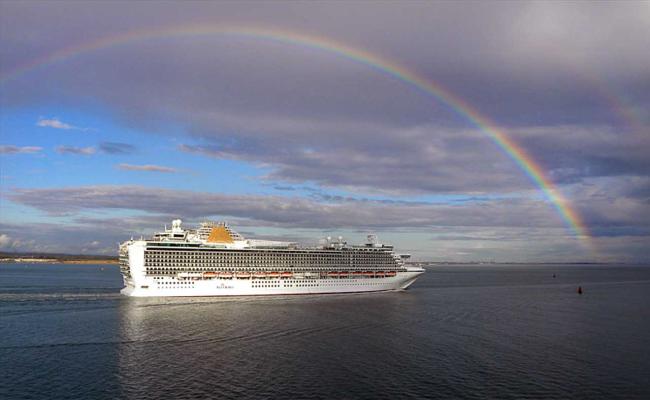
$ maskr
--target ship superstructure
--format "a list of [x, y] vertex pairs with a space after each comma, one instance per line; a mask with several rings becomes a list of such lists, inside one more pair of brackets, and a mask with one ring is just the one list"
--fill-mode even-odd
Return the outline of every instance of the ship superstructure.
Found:
[[379, 243], [376, 236], [370, 234], [365, 245], [350, 246], [340, 237], [336, 239], [326, 238], [319, 247], [300, 247], [296, 243], [253, 239], [247, 239], [230, 228], [226, 223], [204, 222], [195, 230], [183, 230], [181, 220], [173, 220], [171, 228], [155, 234], [151, 239], [129, 240], [119, 246], [120, 266], [125, 286], [121, 293], [131, 296], [207, 296], [301, 294], [362, 292], [406, 289], [425, 271], [419, 267], [406, 266], [405, 261], [409, 256], [395, 254], [392, 246]]

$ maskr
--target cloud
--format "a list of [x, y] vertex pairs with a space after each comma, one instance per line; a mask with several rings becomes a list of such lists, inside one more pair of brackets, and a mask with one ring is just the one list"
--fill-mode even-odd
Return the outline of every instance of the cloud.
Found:
[[49, 119], [43, 118], [39, 118], [36, 125], [40, 127], [48, 127], [57, 129], [70, 130], [83, 130], [83, 128], [76, 127], [76, 126], [65, 123], [55, 118]]
[[[119, 225], [108, 226], [104, 229], [98, 230], [96, 225], [70, 225], [63, 223], [31, 223], [23, 222], [19, 224], [0, 223], [0, 230], [8, 232], [6, 236], [10, 236], [11, 242], [5, 249], [20, 252], [31, 252], [79, 254], [117, 254], [116, 246], [103, 247], [102, 243], [117, 243], [132, 233], [121, 229]], [[88, 244], [89, 238], [94, 239]], [[98, 242], [97, 246], [92, 244]]]
[[0, 248], [3, 248], [10, 247], [13, 242], [13, 240], [8, 235], [3, 233], [4, 234], [0, 234]]
[[298, 190], [296, 187], [283, 185], [276, 185], [273, 187], [275, 190], [282, 191], [293, 191]]
[[94, 147], [85, 147], [63, 146], [58, 146], [57, 145], [56, 150], [59, 154], [67, 154], [86, 155], [90, 155], [95, 154], [96, 150]]
[[125, 143], [113, 142], [101, 142], [99, 145], [99, 149], [103, 152], [109, 154], [131, 154], [136, 151], [136, 147], [130, 144]]
[[0, 145], [0, 154], [33, 154], [41, 152], [43, 148], [36, 146], [26, 146], [22, 147], [13, 145]]
[[418, 228], [437, 226], [563, 226], [561, 222], [546, 202], [522, 199], [506, 199], [457, 205], [425, 203], [391, 202], [337, 198], [322, 199], [274, 196], [218, 194], [133, 186], [87, 186], [83, 187], [52, 189], [17, 189], [7, 196], [16, 203], [33, 207], [54, 215], [79, 212], [83, 210], [100, 210], [121, 209], [173, 216], [180, 212], [180, 203], [185, 218], [205, 218], [216, 215], [247, 219], [263, 225], [309, 228], [336, 228], [373, 227], [377, 228], [398, 227]]
[[[495, 143], [479, 130], [447, 127], [431, 124], [402, 128], [377, 125], [363, 125], [341, 121], [335, 126], [315, 120], [297, 122], [293, 128], [289, 122], [281, 129], [263, 119], [249, 122], [242, 118], [239, 125], [229, 125], [226, 133], [215, 134], [206, 127], [195, 132], [201, 135], [202, 144], [182, 144], [178, 146], [180, 151], [221, 159], [232, 159], [256, 164], [270, 169], [266, 179], [298, 183], [311, 181], [322, 185], [367, 191], [372, 190], [405, 193], [485, 193], [521, 191], [534, 188], [534, 183], [527, 179], [524, 171]], [[643, 130], [625, 131], [606, 125], [570, 125], [542, 126], [524, 126], [504, 129], [517, 148], [522, 148], [555, 184], [573, 184], [592, 177], [619, 176], [647, 176], [650, 172], [650, 137]]]
[[105, 153], [110, 154], [129, 154], [135, 152], [135, 146], [123, 143], [111, 142], [101, 142], [97, 148], [91, 146], [87, 147], [59, 146], [56, 149], [57, 152], [61, 154], [69, 154], [90, 155], [95, 154], [98, 150]]
[[579, 211], [588, 226], [594, 234], [605, 236], [618, 236], [640, 234], [644, 232], [650, 232], [650, 177], [642, 177], [628, 176], [626, 177], [604, 177], [587, 179], [579, 185], [573, 186], [572, 191], [567, 193], [573, 200], [573, 204]]
[[179, 171], [174, 168], [162, 166], [152, 165], [135, 165], [122, 163], [117, 165], [117, 168], [121, 170], [138, 171], [163, 172], [161, 173], [175, 173]]
[[[5, 195], [11, 201], [38, 209], [54, 215], [71, 214], [83, 211], [118, 210], [133, 210], [150, 214], [188, 218], [207, 218], [211, 216], [226, 216], [268, 226], [329, 229], [336, 228], [405, 228], [412, 229], [440, 227], [535, 227], [564, 229], [564, 224], [548, 201], [528, 198], [506, 198], [482, 199], [460, 203], [441, 203], [390, 201], [319, 195], [308, 197], [221, 194], [131, 186], [83, 186], [57, 189], [17, 189]], [[576, 199], [576, 208], [595, 235], [643, 235], [650, 230], [650, 202], [647, 195], [631, 198], [629, 190], [640, 185], [634, 178], [626, 182], [590, 182], [574, 188], [575, 192], [567, 194]], [[179, 204], [183, 204], [182, 215], [179, 215]]]
[[[452, 105], [384, 71], [317, 47], [250, 36], [224, 35], [183, 36], [152, 41], [131, 41], [125, 46], [95, 48], [65, 62], [36, 68], [3, 83], [2, 110], [21, 110], [37, 104], [58, 105], [94, 112], [99, 109], [115, 128], [150, 133], [149, 144], [173, 137], [186, 154], [238, 161], [256, 166], [267, 175], [250, 190], [312, 186], [323, 190], [292, 203], [283, 198], [237, 198], [261, 214], [248, 221], [244, 209], [234, 209], [235, 197], [213, 198], [204, 193], [184, 192], [183, 196], [194, 196], [203, 215], [215, 201], [225, 204], [217, 210], [237, 215], [244, 221], [289, 227], [306, 226], [312, 217], [317, 226], [338, 226], [386, 218], [388, 226], [423, 227], [439, 223], [461, 231], [462, 224], [513, 224], [519, 229], [529, 216], [533, 224], [561, 224], [520, 167], [464, 115], [463, 102], [479, 112], [533, 158], [601, 238], [611, 238], [612, 247], [623, 246], [622, 237], [639, 237], [647, 230], [650, 139], [650, 57], [647, 40], [650, 35], [650, 14], [644, 2], [523, 2], [515, 4], [500, 2], [420, 2], [367, 4], [353, 1], [342, 4], [327, 2], [258, 4], [252, 12], [246, 3], [166, 3], [153, 10], [144, 4], [6, 3], [0, 16], [0, 69], [11, 72], [14, 65], [26, 65], [84, 41], [93, 42], [135, 31], [161, 31], [193, 21], [207, 21], [217, 27], [244, 20], [251, 27], [273, 26], [288, 32], [306, 33], [378, 55], [413, 72], [463, 101]], [[378, 194], [396, 196], [459, 194], [485, 197], [459, 206], [395, 204], [356, 200]], [[95, 147], [106, 154], [125, 154], [134, 150], [104, 142]], [[160, 203], [184, 200], [164, 191], [154, 201], [163, 213], [174, 212]], [[43, 119], [71, 129], [74, 125], [54, 119]], [[134, 190], [141, 200], [155, 194]], [[102, 15], [103, 25], [87, 15]], [[340, 197], [324, 193], [332, 188], [336, 189]], [[302, 189], [283, 193], [300, 196]], [[504, 246], [515, 239], [505, 234]], [[495, 244], [493, 254], [505, 250]], [[473, 242], [487, 243], [488, 236]]]
[[[14, 236], [12, 231], [12, 236], [4, 233], [0, 235], [0, 249], [12, 251], [23, 251], [46, 250], [42, 246], [38, 246], [35, 240], [31, 239], [17, 238]], [[0, 225], [0, 229], [8, 231], [6, 225]]]
[[[59, 189], [17, 189], [5, 195], [10, 201], [54, 215], [68, 214], [72, 224], [65, 227], [66, 236], [61, 234], [63, 228], [53, 223], [47, 230], [43, 225], [29, 227], [21, 225], [14, 230], [2, 228], [9, 235], [28, 234], [40, 243], [65, 243], [66, 248], [75, 249], [82, 244], [85, 249], [89, 240], [105, 243], [114, 243], [128, 237], [156, 231], [168, 220], [180, 218], [191, 224], [207, 219], [228, 220], [237, 228], [253, 227], [257, 234], [284, 234], [303, 237], [305, 243], [326, 232], [382, 232], [392, 241], [398, 242], [400, 251], [408, 251], [438, 260], [533, 260], [546, 261], [571, 260], [575, 261], [594, 260], [595, 255], [587, 254], [547, 202], [528, 199], [496, 199], [455, 204], [414, 203], [348, 199], [320, 200], [315, 198], [251, 195], [234, 195], [129, 186], [85, 186]], [[593, 208], [586, 206], [588, 225], [597, 236], [592, 240], [608, 250], [599, 260], [644, 260], [650, 240], [650, 202], [618, 198], [626, 189], [621, 185]], [[121, 210], [145, 214], [140, 216], [107, 218], [98, 216]], [[600, 197], [603, 193], [593, 193], [584, 189], [579, 198]], [[99, 225], [107, 227], [99, 232], [95, 229]], [[421, 236], [430, 238], [423, 242]]]
[[568, 125], [542, 126], [521, 127], [513, 130], [511, 136], [531, 154], [533, 159], [540, 164], [555, 183], [573, 183], [593, 177], [613, 177], [650, 176], [650, 159], [647, 155], [650, 150], [650, 136], [643, 130], [632, 130], [626, 131], [610, 126]]
[[298, 183], [311, 182], [330, 187], [340, 187], [359, 192], [412, 193], [484, 193], [496, 191], [530, 190], [533, 186], [510, 159], [500, 152], [498, 147], [477, 130], [448, 128], [431, 124], [404, 128], [341, 122], [320, 124], [315, 120], [305, 126], [295, 128], [300, 134], [287, 137], [282, 133], [294, 128], [276, 131], [272, 128], [262, 131], [242, 129], [235, 135], [224, 134], [211, 136], [207, 133], [202, 137], [204, 144], [182, 144], [178, 147], [180, 151], [221, 159], [231, 159], [252, 163], [269, 169], [266, 180]]
[[[646, 39], [650, 34], [647, 6], [641, 2], [628, 2], [624, 5], [584, 3], [523, 3], [515, 5], [487, 1], [480, 6], [466, 3], [447, 4], [414, 2], [405, 6], [386, 2], [369, 8], [362, 2], [346, 2], [345, 6], [322, 1], [319, 5], [290, 3], [261, 7], [251, 14], [244, 4], [203, 5], [195, 3], [190, 7], [168, 4], [153, 11], [139, 5], [129, 5], [127, 16], [117, 5], [102, 5], [101, 12], [110, 23], [100, 27], [87, 14], [97, 9], [60, 2], [58, 8], [47, 4], [4, 6], [3, 57], [7, 65], [18, 65], [42, 57], [75, 41], [79, 32], [87, 33], [90, 41], [132, 31], [158, 29], [185, 24], [189, 21], [210, 21], [215, 27], [231, 24], [246, 15], [246, 26], [276, 26], [288, 31], [307, 32], [316, 37], [326, 37], [378, 55], [417, 72], [470, 102], [479, 110], [497, 120], [510, 122], [541, 117], [554, 123], [576, 122], [576, 118], [602, 121], [612, 114], [594, 99], [602, 87], [615, 93], [637, 83], [641, 101], [648, 85], [646, 65], [650, 64]], [[86, 52], [74, 66], [33, 71], [56, 79], [57, 85], [41, 85], [37, 79], [16, 84], [16, 96], [6, 96], [8, 102], [23, 102], [35, 95], [57, 98], [88, 97], [111, 104], [111, 109], [131, 123], [149, 126], [167, 123], [158, 117], [187, 121], [184, 116], [224, 110], [250, 109], [253, 113], [301, 117], [316, 113], [340, 118], [363, 117], [386, 121], [423, 121], [457, 119], [438, 102], [420, 96], [407, 85], [337, 55], [300, 46], [272, 42], [259, 38], [208, 36], [199, 40], [161, 40], [157, 46], [137, 42], [111, 52], [121, 62], [117, 65], [104, 49]], [[47, 17], [54, 15], [66, 16], [67, 25], [63, 27]]]
[[[90, 98], [104, 107], [117, 124], [152, 133], [152, 141], [181, 127], [181, 151], [244, 162], [268, 169], [268, 181], [313, 184], [371, 193], [485, 193], [526, 191], [534, 186], [510, 158], [450, 105], [387, 74], [333, 53], [298, 45], [247, 37], [208, 35], [202, 38], [162, 39], [154, 46], [140, 42], [89, 52], [75, 59], [74, 69], [68, 65], [29, 72], [36, 77], [46, 73], [58, 86], [36, 85], [37, 79], [16, 79], [5, 86], [9, 94], [0, 100], [14, 106], [57, 100], [82, 105]], [[262, 7], [247, 17], [253, 26], [279, 26], [286, 30], [306, 31], [382, 56], [417, 72], [427, 81], [436, 82], [490, 118], [541, 164], [555, 182], [571, 185], [591, 176], [646, 175], [649, 146], [643, 135], [625, 131], [625, 122], [610, 103], [624, 96], [631, 110], [647, 110], [650, 99], [649, 55], [645, 38], [650, 36], [646, 10], [638, 5], [579, 4], [557, 5], [487, 3], [483, 5], [420, 3], [403, 6], [384, 2], [369, 9], [362, 3], [350, 2], [343, 7], [331, 4]], [[237, 19], [247, 8], [238, 4], [184, 7], [167, 5], [153, 11], [131, 4], [127, 17], [117, 6], [102, 5], [102, 13], [111, 23], [99, 29], [86, 16], [87, 6], [40, 6], [6, 6], [6, 33], [0, 40], [8, 65], [20, 65], [24, 58], [37, 57], [87, 31], [95, 38], [154, 27], [141, 19], [144, 15], [162, 23], [155, 28], [170, 26], [205, 17], [216, 25]], [[47, 17], [53, 13], [64, 13], [69, 24], [61, 28]], [[99, 150], [113, 154], [128, 152], [124, 147], [99, 144]], [[33, 46], [13, 54], [26, 41]], [[300, 9], [300, 19], [290, 17]]]

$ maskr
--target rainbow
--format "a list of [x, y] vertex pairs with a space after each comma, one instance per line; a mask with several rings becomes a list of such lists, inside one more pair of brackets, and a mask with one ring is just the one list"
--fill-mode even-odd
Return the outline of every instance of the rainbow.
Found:
[[531, 156], [492, 121], [483, 115], [468, 103], [439, 84], [419, 75], [400, 64], [364, 50], [352, 47], [328, 38], [273, 28], [263, 28], [247, 26], [184, 25], [151, 30], [136, 30], [61, 49], [17, 67], [0, 78], [0, 85], [37, 68], [53, 64], [87, 52], [145, 40], [178, 37], [190, 37], [208, 35], [229, 35], [268, 40], [326, 51], [367, 66], [385, 75], [403, 82], [409, 85], [425, 95], [445, 104], [461, 117], [469, 121], [494, 142], [529, 178], [543, 193], [557, 211], [566, 224], [581, 240], [588, 242], [590, 238], [588, 230], [577, 213]]

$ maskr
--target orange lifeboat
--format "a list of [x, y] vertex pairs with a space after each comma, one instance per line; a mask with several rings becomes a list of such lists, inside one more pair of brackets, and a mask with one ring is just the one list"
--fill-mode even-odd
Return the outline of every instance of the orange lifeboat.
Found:
[[268, 273], [268, 276], [273, 278], [278, 277], [279, 277], [280, 273], [276, 271], [272, 271]]
[[365, 276], [369, 276], [370, 277], [374, 276], [374, 272], [372, 271], [367, 271], [363, 272], [364, 277]]
[[337, 277], [339, 276], [339, 272], [333, 271], [329, 271], [328, 273], [327, 271], [327, 276], [330, 277]]
[[221, 272], [220, 275], [221, 278], [230, 279], [233, 277], [233, 273], [231, 272]]
[[213, 278], [217, 276], [217, 273], [212, 271], [208, 271], [210, 272], [204, 272], [203, 275], [204, 278]]
[[238, 272], [235, 274], [236, 278], [241, 279], [247, 279], [251, 277], [251, 274], [248, 272]]
[[387, 272], [386, 273], [386, 277], [392, 277], [396, 276], [396, 272], [394, 271], [389, 271]]
[[353, 274], [355, 276], [360, 276], [364, 274], [362, 271], [354, 271]]
[[285, 271], [281, 273], [281, 277], [284, 278], [289, 278], [293, 277], [293, 273], [288, 271]]
[[383, 271], [376, 271], [375, 274], [376, 277], [383, 277], [385, 276], [385, 272]]
[[261, 278], [266, 278], [267, 274], [266, 272], [262, 271], [257, 271], [259, 272], [254, 272], [253, 275], [254, 278], [263, 279]]

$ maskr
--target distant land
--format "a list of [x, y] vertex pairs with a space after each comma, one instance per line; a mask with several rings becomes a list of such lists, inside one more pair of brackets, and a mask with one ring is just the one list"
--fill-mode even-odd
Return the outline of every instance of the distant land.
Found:
[[94, 255], [78, 255], [68, 254], [46, 253], [0, 252], [0, 262], [9, 263], [56, 263], [79, 264], [95, 264], [99, 263], [106, 264], [118, 264], [118, 256]]

